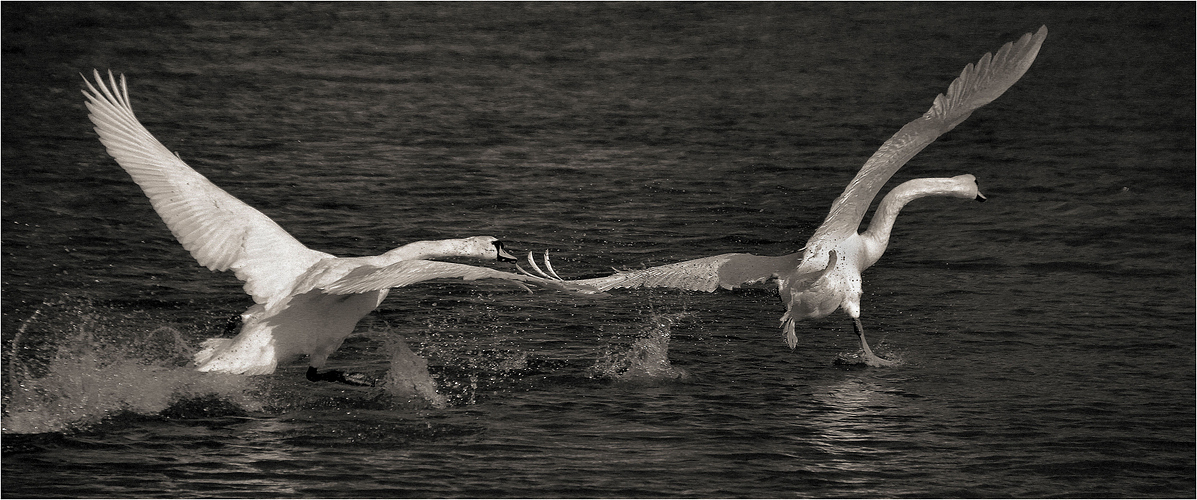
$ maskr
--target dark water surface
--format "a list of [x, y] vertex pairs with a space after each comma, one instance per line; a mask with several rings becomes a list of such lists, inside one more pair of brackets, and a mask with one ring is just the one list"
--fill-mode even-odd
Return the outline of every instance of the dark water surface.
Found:
[[[1191, 497], [1195, 495], [1195, 329], [1194, 4], [739, 4], [21, 4], [3, 3], [3, 496], [862, 497]], [[110, 68], [126, 75], [137, 116], [161, 141], [217, 184], [264, 212], [310, 247], [340, 255], [373, 255], [412, 240], [497, 235], [519, 250], [552, 250], [558, 272], [575, 278], [733, 251], [778, 255], [800, 249], [861, 163], [901, 125], [923, 113], [965, 65], [1045, 23], [1051, 32], [1035, 65], [1010, 91], [924, 151], [891, 180], [973, 173], [990, 202], [920, 199], [900, 215], [887, 255], [864, 275], [863, 320], [879, 353], [902, 362], [885, 370], [836, 365], [859, 348], [845, 315], [800, 324], [798, 349], [787, 349], [777, 327], [783, 306], [768, 287], [707, 294], [655, 290], [586, 297], [520, 290], [500, 283], [433, 282], [396, 291], [329, 362], [390, 379], [383, 389], [308, 384], [301, 359], [266, 377], [198, 375], [185, 362], [204, 338], [232, 334], [230, 319], [251, 304], [232, 274], [205, 271], [174, 240], [137, 187], [104, 151], [86, 118], [79, 73]]]

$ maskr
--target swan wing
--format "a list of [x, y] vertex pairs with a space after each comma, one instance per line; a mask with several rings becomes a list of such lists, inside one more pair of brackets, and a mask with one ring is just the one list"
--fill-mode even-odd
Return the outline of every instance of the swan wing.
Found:
[[833, 203], [828, 216], [807, 243], [807, 255], [824, 253], [845, 237], [856, 233], [871, 202], [894, 173], [931, 142], [965, 120], [975, 110], [993, 101], [1020, 79], [1033, 63], [1047, 34], [1047, 29], [1044, 25], [1033, 35], [1028, 33], [1016, 41], [1005, 44], [993, 55], [987, 53], [975, 64], [968, 64], [945, 92], [936, 97], [931, 108], [919, 118], [905, 125], [876, 151]]
[[244, 289], [258, 303], [263, 303], [289, 289], [292, 282], [314, 263], [332, 255], [311, 250], [295, 239], [268, 217], [218, 187], [190, 167], [158, 141], [136, 118], [130, 104], [125, 79], [122, 74], [119, 89], [110, 71], [108, 86], [96, 70], [94, 76], [99, 89], [84, 78], [90, 92], [84, 91], [89, 117], [108, 152], [141, 188], [175, 237], [200, 264], [214, 271], [233, 270], [238, 278], [245, 281]]
[[498, 279], [535, 284], [557, 289], [591, 293], [598, 291], [588, 286], [501, 271], [489, 268], [456, 263], [426, 260], [406, 260], [384, 266], [362, 265], [335, 281], [319, 288], [323, 293], [341, 295], [362, 293], [406, 286], [430, 280], [457, 278], [468, 281], [483, 279]]
[[609, 276], [579, 280], [572, 280], [565, 283], [589, 286], [601, 291], [617, 288], [674, 288], [698, 291], [711, 292], [720, 288], [731, 289], [748, 284], [763, 282], [795, 268], [801, 261], [801, 253], [772, 257], [738, 253], [730, 253], [654, 267], [641, 270], [621, 271]]

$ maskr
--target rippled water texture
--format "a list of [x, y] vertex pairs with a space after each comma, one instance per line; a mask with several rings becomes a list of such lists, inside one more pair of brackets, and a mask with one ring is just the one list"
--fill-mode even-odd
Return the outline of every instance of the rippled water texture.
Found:
[[[790, 497], [1194, 497], [1195, 327], [1194, 9], [1192, 4], [600, 4], [346, 4], [5, 4], [3, 8], [3, 496], [160, 497]], [[95, 68], [125, 73], [137, 115], [161, 141], [217, 184], [264, 212], [310, 247], [340, 255], [372, 255], [414, 240], [490, 234], [517, 250], [551, 250], [558, 273], [577, 278], [728, 252], [776, 255], [799, 250], [864, 160], [901, 125], [921, 114], [967, 63], [1044, 24], [1051, 32], [1035, 65], [1011, 90], [922, 152], [890, 181], [974, 173], [989, 202], [919, 199], [899, 217], [887, 255], [865, 274], [862, 319], [878, 354], [901, 361], [894, 369], [854, 366], [859, 346], [845, 315], [799, 324], [799, 347], [789, 351], [777, 327], [782, 304], [767, 286], [708, 294], [654, 290], [581, 297], [491, 283], [436, 282], [398, 290], [361, 324], [329, 364], [380, 379], [377, 388], [307, 383], [302, 359], [259, 378], [195, 373], [186, 362], [204, 338], [234, 335], [237, 315], [251, 304], [233, 275], [203, 270], [175, 241], [137, 187], [104, 151], [86, 118], [79, 74]]]

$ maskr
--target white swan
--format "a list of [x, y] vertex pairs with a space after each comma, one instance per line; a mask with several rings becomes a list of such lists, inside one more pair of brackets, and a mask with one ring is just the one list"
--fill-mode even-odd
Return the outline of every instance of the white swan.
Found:
[[[788, 307], [781, 321], [786, 340], [791, 349], [796, 346], [795, 321], [810, 318], [822, 318], [841, 308], [851, 317], [863, 351], [864, 363], [875, 366], [890, 365], [890, 361], [877, 357], [868, 346], [860, 320], [861, 272], [875, 263], [886, 249], [893, 224], [901, 208], [912, 200], [926, 196], [941, 195], [985, 201], [972, 175], [907, 181], [892, 190], [880, 203], [866, 231], [857, 232], [871, 201], [893, 174], [910, 159], [939, 136], [961, 123], [975, 110], [997, 98], [1020, 78], [1032, 64], [1047, 34], [1045, 25], [1033, 35], [1028, 33], [1015, 42], [1005, 44], [995, 55], [985, 54], [976, 65], [969, 64], [923, 116], [907, 124], [881, 146], [833, 203], [826, 219], [799, 253], [775, 257], [736, 253], [719, 255], [635, 271], [618, 272], [610, 276], [565, 282], [592, 286], [604, 291], [615, 288], [668, 287], [711, 292], [719, 288], [731, 289], [742, 285], [776, 279], [781, 298]], [[560, 279], [549, 265], [545, 254], [547, 273], [532, 265], [537, 274], [548, 279]]]
[[496, 238], [487, 236], [410, 243], [377, 256], [344, 258], [307, 248], [265, 215], [222, 190], [187, 165], [152, 136], [133, 114], [123, 74], [119, 89], [110, 71], [108, 75], [111, 89], [94, 70], [98, 90], [87, 79], [86, 104], [102, 144], [149, 197], [151, 204], [180, 242], [199, 263], [215, 271], [233, 270], [256, 304], [242, 314], [243, 326], [239, 334], [232, 339], [208, 339], [194, 360], [198, 370], [255, 375], [272, 373], [278, 364], [305, 354], [309, 356], [308, 379], [368, 384], [360, 375], [317, 371], [352, 332], [357, 322], [381, 303], [391, 288], [439, 278], [481, 279], [494, 278], [562, 287], [546, 280], [476, 266], [427, 260], [445, 257], [471, 257], [488, 260], [516, 261]]

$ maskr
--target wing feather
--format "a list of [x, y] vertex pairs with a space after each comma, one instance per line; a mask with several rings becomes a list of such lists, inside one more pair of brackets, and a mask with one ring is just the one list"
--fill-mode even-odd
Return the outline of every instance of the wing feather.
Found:
[[95, 70], [96, 87], [85, 78], [89, 92], [85, 90], [90, 119], [107, 151], [141, 188], [172, 233], [200, 264], [214, 271], [233, 270], [238, 278], [246, 282], [244, 288], [258, 303], [265, 303], [270, 297], [286, 292], [293, 281], [315, 262], [331, 255], [309, 249], [286, 232], [268, 217], [219, 188], [190, 167], [159, 142], [136, 118], [130, 105], [125, 78], [121, 76], [119, 90], [112, 72], [108, 74], [108, 85]]
[[323, 293], [343, 295], [362, 293], [406, 286], [435, 279], [460, 279], [468, 281], [483, 279], [499, 279], [511, 281], [532, 283], [553, 288], [575, 291], [593, 292], [597, 291], [591, 287], [501, 271], [489, 268], [456, 263], [426, 260], [406, 260], [385, 266], [362, 265], [335, 281], [319, 288]]
[[972, 111], [996, 99], [1018, 80], [1032, 64], [1048, 32], [1045, 26], [1033, 35], [1028, 33], [1015, 42], [1005, 44], [995, 55], [986, 54], [975, 64], [968, 64], [944, 94], [937, 96], [931, 108], [921, 117], [907, 124], [881, 146], [833, 203], [827, 218], [807, 243], [806, 252], [777, 257], [764, 257], [747, 254], [725, 254], [633, 271], [624, 271], [605, 277], [568, 281], [567, 283], [592, 286], [602, 291], [618, 288], [663, 287], [710, 292], [721, 288], [730, 289], [747, 284], [765, 281], [797, 268], [803, 256], [828, 252], [842, 239], [856, 233], [872, 200], [888, 180], [897, 170], [931, 142], [966, 119]]
[[1016, 41], [1005, 44], [995, 55], [985, 54], [975, 65], [970, 63], [949, 86], [946, 92], [936, 97], [931, 108], [921, 117], [905, 125], [875, 152], [832, 205], [828, 215], [806, 245], [808, 255], [825, 253], [842, 239], [856, 233], [871, 202], [893, 174], [919, 152], [941, 135], [965, 120], [975, 110], [993, 101], [1020, 79], [1034, 61], [1048, 32], [1044, 25], [1033, 35], [1028, 33]]
[[759, 256], [740, 253], [730, 253], [654, 267], [641, 270], [623, 271], [604, 277], [570, 281], [566, 283], [590, 286], [602, 291], [618, 288], [674, 288], [698, 291], [711, 292], [721, 288], [730, 289], [749, 284], [763, 282], [775, 277], [780, 273], [794, 269], [800, 262], [802, 253], [776, 257]]

